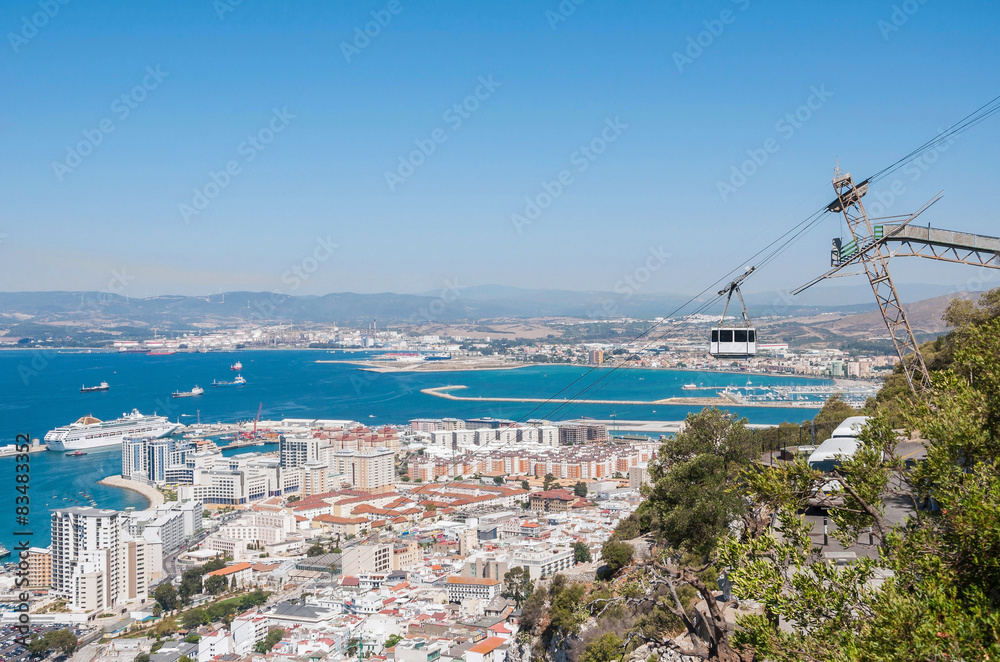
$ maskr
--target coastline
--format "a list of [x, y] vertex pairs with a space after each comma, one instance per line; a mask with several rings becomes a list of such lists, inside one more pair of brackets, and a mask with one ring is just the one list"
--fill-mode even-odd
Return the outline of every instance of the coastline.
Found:
[[420, 393], [454, 401], [520, 403], [563, 403], [574, 402], [580, 404], [625, 405], [649, 406], [668, 405], [730, 407], [765, 407], [786, 409], [799, 407], [803, 408], [818, 409], [814, 402], [808, 405], [782, 402], [763, 402], [741, 403], [724, 396], [710, 397], [672, 397], [649, 401], [597, 399], [541, 398], [532, 398], [465, 396], [453, 395], [450, 391], [468, 388], [463, 385], [448, 385], [448, 386], [421, 389]]
[[402, 362], [398, 365], [385, 361], [347, 360], [315, 360], [316, 364], [344, 364], [357, 366], [360, 371], [383, 374], [408, 372], [415, 373], [458, 372], [508, 370], [513, 370], [529, 366], [534, 364], [511, 364], [504, 362], [470, 362], [452, 363], [448, 361], [414, 362]]
[[148, 500], [147, 509], [155, 508], [165, 503], [164, 497], [158, 490], [151, 486], [141, 482], [124, 479], [119, 475], [113, 475], [96, 482], [101, 485], [129, 490], [139, 494]]

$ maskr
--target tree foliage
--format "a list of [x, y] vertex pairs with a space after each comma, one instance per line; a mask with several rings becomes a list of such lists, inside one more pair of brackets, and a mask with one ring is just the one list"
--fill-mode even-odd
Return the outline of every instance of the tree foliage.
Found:
[[744, 520], [749, 512], [748, 502], [741, 488], [740, 473], [761, 456], [761, 447], [756, 437], [746, 426], [746, 421], [715, 408], [709, 408], [687, 417], [684, 430], [663, 444], [656, 462], [651, 468], [652, 483], [644, 507], [649, 517], [648, 524], [655, 536], [665, 541], [671, 547], [708, 555], [729, 531], [733, 522]]
[[208, 577], [204, 582], [204, 591], [212, 595], [217, 595], [226, 592], [229, 587], [229, 582], [227, 576], [216, 575]]
[[70, 656], [75, 652], [79, 642], [73, 632], [67, 629], [60, 629], [46, 632], [41, 636], [33, 635], [27, 646], [28, 653], [35, 657], [41, 656], [51, 651], [55, 651], [64, 656]]
[[[763, 603], [766, 614], [741, 618], [736, 642], [768, 660], [986, 660], [1000, 657], [1000, 501], [1000, 473], [995, 462], [1000, 452], [1000, 319], [969, 319], [968, 308], [954, 311], [953, 321], [964, 325], [950, 339], [948, 367], [933, 374], [933, 391], [926, 397], [904, 399], [892, 413], [926, 438], [926, 458], [910, 464], [893, 455], [896, 440], [887, 415], [878, 416], [862, 434], [860, 451], [834, 474], [843, 487], [843, 501], [829, 504], [828, 513], [843, 544], [854, 546], [870, 526], [878, 555], [840, 567], [823, 559], [810, 537], [812, 526], [801, 515], [802, 502], [821, 479], [802, 462], [747, 476], [752, 497], [775, 506], [781, 535], [771, 530], [753, 541], [730, 541], [721, 549], [720, 560], [729, 567], [734, 594]], [[915, 507], [901, 523], [886, 519], [886, 504], [903, 500]]]
[[169, 583], [163, 583], [154, 590], [153, 597], [164, 611], [170, 611], [174, 609], [178, 606], [178, 597], [176, 589]]
[[264, 640], [256, 642], [254, 649], [256, 653], [267, 654], [276, 644], [280, 642], [284, 635], [284, 629], [277, 628], [269, 631]]
[[181, 616], [181, 623], [184, 629], [191, 630], [203, 625], [207, 625], [211, 622], [206, 610], [202, 608], [196, 608], [185, 611]]
[[527, 569], [521, 566], [517, 566], [509, 570], [505, 575], [503, 581], [502, 597], [508, 598], [514, 600], [518, 608], [524, 603], [533, 592], [534, 584]]
[[611, 578], [631, 562], [634, 554], [634, 549], [631, 544], [625, 542], [610, 540], [603, 547], [601, 551], [601, 559], [604, 565], [601, 571], [602, 577], [607, 578]]
[[592, 561], [592, 555], [589, 547], [585, 542], [577, 541], [572, 544], [574, 555], [574, 561], [577, 563], [586, 563]]

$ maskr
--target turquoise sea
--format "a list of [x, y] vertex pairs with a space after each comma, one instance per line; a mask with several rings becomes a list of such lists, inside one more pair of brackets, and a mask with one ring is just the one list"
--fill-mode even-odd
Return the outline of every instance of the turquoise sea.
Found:
[[[420, 393], [421, 389], [449, 385], [468, 386], [453, 393], [460, 396], [653, 400], [675, 396], [712, 395], [711, 391], [682, 391], [684, 383], [719, 387], [744, 385], [750, 378], [754, 384], [787, 385], [823, 383], [800, 378], [640, 369], [620, 370], [575, 366], [541, 365], [511, 370], [381, 374], [362, 371], [351, 365], [315, 361], [360, 359], [364, 354], [310, 350], [271, 350], [156, 356], [133, 354], [8, 350], [0, 353], [0, 445], [13, 442], [20, 432], [40, 439], [49, 430], [90, 414], [107, 421], [135, 408], [144, 413], [164, 414], [183, 423], [250, 420], [260, 411], [263, 419], [316, 417], [355, 420], [367, 425], [402, 424], [416, 417], [470, 417], [570, 419], [586, 416], [600, 419], [645, 420], [680, 420], [698, 407], [670, 406], [466, 402], [448, 400]], [[49, 511], [71, 505], [88, 505], [83, 492], [105, 508], [145, 507], [145, 500], [133, 492], [96, 485], [102, 477], [120, 473], [120, 449], [90, 450], [86, 456], [69, 457], [50, 451], [31, 455], [30, 484], [32, 545], [45, 546], [49, 541]], [[15, 458], [0, 458], [0, 476], [9, 506], [0, 508], [0, 542], [13, 549]], [[753, 423], [797, 422], [813, 416], [813, 409], [732, 408]], [[212, 380], [232, 380], [230, 365], [241, 360], [246, 386], [211, 389]], [[197, 384], [206, 390], [201, 397], [172, 399], [171, 392], [189, 390]], [[81, 385], [94, 386], [106, 380], [111, 388], [107, 392], [79, 393]]]

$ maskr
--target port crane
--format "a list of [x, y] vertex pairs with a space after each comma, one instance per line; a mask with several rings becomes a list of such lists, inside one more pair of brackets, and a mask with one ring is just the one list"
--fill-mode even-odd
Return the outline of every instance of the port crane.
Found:
[[[793, 296], [826, 279], [864, 273], [868, 278], [909, 386], [915, 394], [930, 388], [930, 377], [887, 265], [891, 258], [911, 256], [996, 269], [1000, 269], [1000, 238], [955, 231], [912, 226], [911, 222], [941, 198], [941, 192], [912, 215], [870, 219], [861, 200], [868, 190], [869, 180], [855, 184], [851, 174], [841, 172], [838, 165], [832, 182], [837, 198], [826, 207], [829, 212], [842, 213], [852, 237], [846, 244], [840, 239], [834, 239], [831, 254], [831, 270], [792, 291]], [[861, 272], [840, 273], [845, 267], [861, 265]]]

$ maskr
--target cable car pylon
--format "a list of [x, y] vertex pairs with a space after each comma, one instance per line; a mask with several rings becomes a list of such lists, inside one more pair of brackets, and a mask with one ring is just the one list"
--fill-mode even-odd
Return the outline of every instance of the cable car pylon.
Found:
[[[834, 240], [831, 258], [833, 269], [790, 292], [795, 295], [826, 279], [854, 274], [837, 273], [846, 267], [860, 264], [870, 283], [901, 364], [910, 389], [918, 394], [930, 388], [930, 376], [888, 269], [888, 263], [893, 256], [912, 256], [1000, 269], [1000, 239], [975, 234], [909, 226], [912, 221], [940, 199], [940, 193], [913, 214], [886, 218], [887, 223], [873, 225], [861, 201], [868, 189], [869, 179], [855, 185], [850, 173], [842, 173], [838, 166], [832, 184], [838, 197], [826, 209], [831, 212], [842, 212], [853, 239], [844, 245], [838, 238]], [[900, 244], [897, 250], [890, 250], [889, 244]]]

